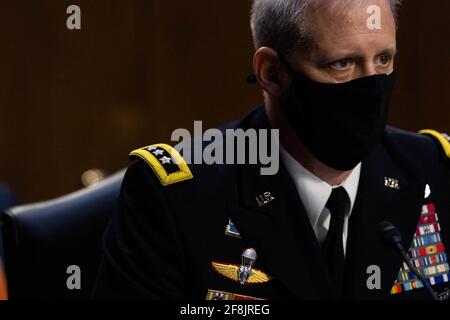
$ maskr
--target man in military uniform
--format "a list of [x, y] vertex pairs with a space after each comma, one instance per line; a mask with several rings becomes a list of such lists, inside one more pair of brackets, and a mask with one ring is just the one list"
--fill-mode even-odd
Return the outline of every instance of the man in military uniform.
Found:
[[[107, 228], [104, 243], [104, 258], [94, 294], [95, 298], [208, 299], [398, 299], [431, 298], [424, 284], [403, 261], [394, 244], [398, 232], [402, 237], [409, 260], [432, 288], [435, 296], [444, 298], [448, 295], [449, 271], [446, 252], [450, 245], [450, 168], [448, 162], [450, 145], [445, 136], [429, 129], [417, 135], [386, 126], [389, 99], [395, 84], [394, 59], [396, 52], [396, 17], [399, 1], [395, 0], [253, 0], [252, 28], [256, 51], [254, 58], [255, 79], [264, 92], [265, 106], [255, 110], [241, 120], [225, 127], [245, 129], [279, 129], [281, 165], [276, 175], [262, 176], [259, 165], [188, 165], [174, 149], [162, 143], [131, 152], [131, 158], [136, 160], [130, 167], [124, 179], [118, 210]], [[373, 4], [382, 18], [378, 28], [367, 23]], [[381, 231], [388, 242], [381, 241], [380, 227], [382, 221], [388, 221], [388, 228]]]

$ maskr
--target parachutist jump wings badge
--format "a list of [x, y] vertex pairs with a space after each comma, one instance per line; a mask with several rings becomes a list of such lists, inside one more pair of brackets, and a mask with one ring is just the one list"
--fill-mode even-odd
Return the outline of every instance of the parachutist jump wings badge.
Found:
[[[240, 266], [239, 265], [214, 262], [212, 262], [212, 265], [215, 271], [216, 271], [227, 278], [237, 282], [240, 280], [238, 274]], [[270, 276], [262, 271], [253, 268], [251, 274], [244, 283], [249, 284], [260, 284], [265, 283], [271, 280]]]
[[242, 262], [241, 265], [220, 263], [216, 262], [212, 262], [212, 265], [215, 271], [226, 277], [243, 285], [246, 284], [260, 284], [268, 282], [271, 278], [267, 274], [260, 270], [252, 268], [257, 258], [256, 251], [252, 248], [248, 248], [242, 253], [241, 258]]

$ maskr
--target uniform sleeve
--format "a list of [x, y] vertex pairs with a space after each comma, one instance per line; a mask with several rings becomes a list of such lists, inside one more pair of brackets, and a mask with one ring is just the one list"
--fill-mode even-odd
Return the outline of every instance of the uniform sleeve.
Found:
[[174, 219], [169, 211], [162, 187], [149, 167], [140, 160], [131, 165], [125, 176], [119, 198], [118, 210], [114, 214], [105, 232], [103, 243], [103, 257], [93, 294], [93, 299], [186, 299], [183, 250]]

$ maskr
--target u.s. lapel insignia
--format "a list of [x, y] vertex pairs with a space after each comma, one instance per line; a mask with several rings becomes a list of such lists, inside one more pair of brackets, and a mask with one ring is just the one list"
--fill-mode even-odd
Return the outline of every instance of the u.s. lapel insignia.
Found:
[[229, 300], [243, 300], [241, 301], [250, 300], [262, 300], [264, 299], [249, 296], [232, 293], [216, 290], [209, 289], [206, 296], [206, 300], [224, 300], [222, 301]]
[[265, 283], [271, 280], [271, 277], [264, 272], [260, 270], [253, 268], [253, 266], [257, 258], [256, 251], [252, 248], [248, 248], [242, 253], [241, 258], [241, 265], [226, 263], [212, 262], [212, 266], [215, 271], [229, 279], [238, 282], [243, 285], [246, 284], [260, 284]]
[[272, 196], [271, 192], [265, 192], [265, 193], [256, 197], [257, 204], [261, 207], [271, 202], [276, 199]]
[[[410, 248], [408, 251], [408, 256], [411, 260], [413, 264], [425, 278], [431, 286], [449, 282], [450, 276], [450, 271], [447, 257], [440, 233], [441, 229], [434, 203], [430, 203], [423, 206], [419, 223]], [[422, 282], [415, 276], [405, 263], [399, 273], [394, 285], [391, 290], [391, 294], [396, 294], [424, 287]]]
[[398, 180], [393, 178], [385, 177], [384, 179], [384, 183], [385, 187], [393, 189], [400, 189], [399, 181]]
[[230, 218], [229, 221], [225, 229], [225, 234], [228, 236], [239, 238], [241, 238], [240, 234], [238, 230]]

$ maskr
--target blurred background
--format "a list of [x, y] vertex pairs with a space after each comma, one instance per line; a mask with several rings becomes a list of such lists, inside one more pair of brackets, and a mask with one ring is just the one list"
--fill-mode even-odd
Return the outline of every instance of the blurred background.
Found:
[[[250, 0], [208, 0], [186, 1], [138, 0], [79, 0], [73, 1], [51, 0], [0, 0], [0, 196], [6, 201], [23, 203], [48, 199], [83, 187], [82, 174], [97, 167], [83, 176], [85, 182], [116, 171], [128, 165], [127, 155], [132, 149], [158, 142], [169, 142], [171, 133], [177, 127], [192, 130], [193, 120], [204, 120], [204, 127], [214, 127], [239, 117], [263, 101], [258, 87], [246, 84], [245, 79], [252, 71], [253, 50], [249, 25]], [[413, 131], [428, 128], [450, 132], [450, 32], [449, 28], [450, 0], [406, 0], [401, 11], [398, 66], [399, 78], [390, 116], [390, 124]], [[69, 31], [66, 27], [66, 8], [73, 3], [81, 7], [82, 30]]]

